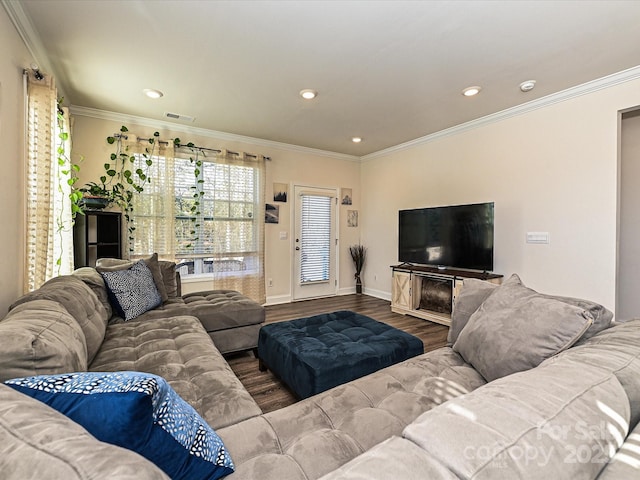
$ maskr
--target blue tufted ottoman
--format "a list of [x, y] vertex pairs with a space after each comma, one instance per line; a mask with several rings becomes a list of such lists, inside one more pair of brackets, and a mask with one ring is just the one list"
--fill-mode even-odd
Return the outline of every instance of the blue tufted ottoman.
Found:
[[423, 343], [419, 338], [363, 315], [348, 311], [338, 311], [295, 320], [264, 325], [259, 331], [258, 346], [258, 355], [261, 370], [270, 369], [301, 398], [305, 398], [420, 354], [424, 352]]

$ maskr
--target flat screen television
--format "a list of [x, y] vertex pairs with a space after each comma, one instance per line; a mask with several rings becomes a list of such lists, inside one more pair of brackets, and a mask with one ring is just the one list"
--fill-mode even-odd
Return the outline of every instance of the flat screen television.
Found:
[[423, 208], [399, 211], [399, 236], [398, 257], [400, 262], [471, 270], [492, 271], [494, 254], [494, 202], [487, 203]]

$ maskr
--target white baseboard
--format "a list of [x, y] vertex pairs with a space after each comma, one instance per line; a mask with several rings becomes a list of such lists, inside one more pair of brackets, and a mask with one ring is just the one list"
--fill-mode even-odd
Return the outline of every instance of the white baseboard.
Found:
[[385, 300], [390, 301], [391, 301], [391, 294], [388, 292], [367, 288], [365, 287], [363, 291], [364, 294]]
[[[276, 305], [280, 304], [291, 303], [293, 300], [291, 294], [283, 295], [267, 296], [265, 305]], [[371, 289], [364, 288], [363, 291], [364, 294], [368, 295], [389, 301], [391, 300], [391, 295], [387, 292]], [[352, 287], [342, 288], [338, 290], [337, 295], [339, 296], [355, 294], [356, 292], [355, 286]]]
[[276, 296], [267, 296], [265, 305], [274, 305], [287, 303], [291, 303], [292, 300], [291, 295], [280, 295]]
[[355, 286], [351, 286], [353, 287], [340, 288], [337, 293], [338, 296], [354, 294], [356, 293], [356, 289]]

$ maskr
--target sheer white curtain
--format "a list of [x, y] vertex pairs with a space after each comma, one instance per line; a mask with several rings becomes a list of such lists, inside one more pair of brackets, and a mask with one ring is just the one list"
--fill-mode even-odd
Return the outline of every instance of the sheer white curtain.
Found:
[[[70, 140], [68, 122], [68, 111], [63, 114], [58, 114], [57, 93], [53, 79], [48, 76], [41, 80], [37, 80], [27, 75], [27, 144], [26, 235], [26, 257], [25, 290], [30, 291], [38, 288], [46, 281], [54, 276], [70, 273], [73, 269], [73, 238], [68, 179], [68, 159], [70, 155]], [[61, 138], [61, 131], [67, 134]]]
[[265, 182], [265, 157], [233, 153], [224, 151], [203, 163], [205, 172], [201, 210], [205, 248], [214, 266], [211, 270], [214, 288], [236, 290], [261, 304], [266, 302], [264, 266], [264, 234], [265, 212], [264, 190]]
[[[176, 261], [183, 277], [195, 276], [213, 280], [213, 288], [237, 290], [263, 304], [266, 300], [264, 281], [264, 201], [265, 159], [261, 156], [212, 151], [195, 147], [181, 148], [174, 152], [172, 142], [167, 142], [154, 157], [150, 173], [152, 181], [144, 186], [144, 192], [135, 195], [132, 225], [135, 227], [130, 257], [135, 258], [155, 252], [162, 258]], [[145, 141], [129, 148], [139, 148]], [[140, 162], [145, 161], [137, 154]]]
[[[134, 229], [130, 239], [127, 243], [126, 248], [131, 258], [135, 258], [157, 252], [160, 258], [174, 261], [176, 248], [175, 221], [175, 198], [173, 186], [175, 182], [175, 166], [173, 142], [154, 139], [154, 145], [153, 150], [147, 139], [137, 139], [129, 133], [125, 145], [126, 151], [136, 157], [134, 170], [138, 168], [144, 170], [152, 182], [144, 184], [144, 191], [140, 193], [134, 193], [133, 210], [131, 217], [131, 225]], [[152, 165], [147, 167], [145, 153], [153, 161]]]

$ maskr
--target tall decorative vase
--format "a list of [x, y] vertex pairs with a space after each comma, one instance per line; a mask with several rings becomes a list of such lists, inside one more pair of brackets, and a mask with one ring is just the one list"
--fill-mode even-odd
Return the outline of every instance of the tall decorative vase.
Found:
[[364, 266], [366, 255], [366, 247], [359, 244], [357, 245], [353, 245], [349, 247], [349, 251], [354, 263], [355, 270], [356, 288], [356, 294], [362, 294], [362, 281], [360, 276]]

